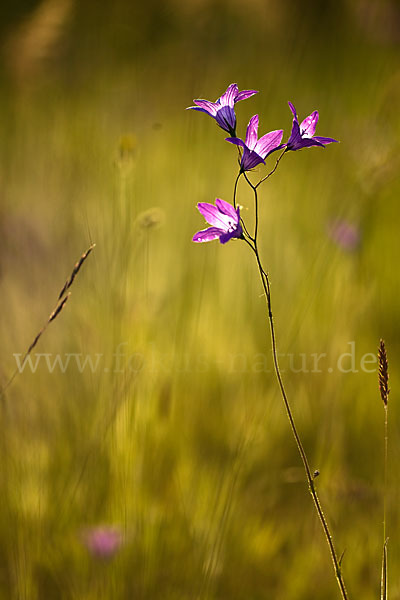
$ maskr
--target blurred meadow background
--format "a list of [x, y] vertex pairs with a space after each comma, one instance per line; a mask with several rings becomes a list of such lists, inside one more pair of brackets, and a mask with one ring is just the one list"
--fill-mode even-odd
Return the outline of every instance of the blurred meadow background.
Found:
[[[137, 1], [16, 0], [0, 6], [0, 384], [5, 386], [29, 345], [47, 319], [76, 260], [93, 243], [97, 243], [71, 288], [71, 299], [32, 351], [32, 365], [19, 374], [1, 397], [0, 476], [0, 600], [85, 599], [333, 600], [339, 597], [326, 544], [317, 521], [273, 373], [264, 301], [254, 259], [244, 243], [193, 245], [191, 236], [205, 225], [195, 203], [232, 199], [237, 154], [215, 122], [204, 114], [184, 110], [196, 98], [217, 99], [231, 82], [261, 92], [236, 106], [240, 137], [253, 113], [260, 114], [260, 134], [283, 127], [286, 140], [292, 125], [287, 100], [294, 102], [301, 120], [317, 108], [321, 114], [316, 134], [337, 138], [341, 143], [286, 154], [274, 176], [260, 188], [260, 249], [272, 282], [272, 300], [285, 384], [312, 467], [320, 470], [317, 486], [335, 537], [350, 597], [371, 600], [379, 596], [383, 501], [383, 411], [373, 359], [381, 336], [386, 340], [390, 371], [388, 515], [390, 599], [400, 599], [400, 496], [399, 319], [400, 9], [396, 0], [356, 0], [292, 2], [288, 0], [159, 0]], [[242, 181], [238, 201], [250, 215], [252, 198]], [[274, 165], [274, 155], [251, 178], [255, 182]], [[317, 369], [313, 369], [313, 354], [325, 354]]]

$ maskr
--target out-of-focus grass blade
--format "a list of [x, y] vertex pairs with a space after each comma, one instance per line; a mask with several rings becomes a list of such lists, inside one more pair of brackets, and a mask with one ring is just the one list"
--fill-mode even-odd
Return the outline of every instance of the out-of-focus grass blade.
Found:
[[381, 600], [388, 600], [388, 589], [387, 554], [387, 548], [388, 538], [384, 541], [383, 550], [382, 561], [381, 584]]
[[[37, 344], [51, 322], [54, 321], [63, 309], [70, 296], [70, 292], [67, 291], [73, 283], [81, 267], [95, 246], [93, 243], [81, 256], [77, 263], [75, 264], [71, 274], [65, 283], [60, 293], [55, 307], [44, 325], [34, 338], [27, 350], [24, 356], [21, 364], [24, 365], [28, 357]], [[2, 398], [5, 392], [14, 380], [19, 371], [18, 367], [2, 389], [0, 387], [0, 399]]]

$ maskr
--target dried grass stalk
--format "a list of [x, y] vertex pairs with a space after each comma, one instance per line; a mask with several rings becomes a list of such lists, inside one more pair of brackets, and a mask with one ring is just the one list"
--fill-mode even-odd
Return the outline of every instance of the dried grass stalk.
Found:
[[[64, 285], [58, 297], [56, 305], [41, 330], [37, 334], [29, 346], [25, 354], [21, 363], [23, 367], [28, 357], [37, 344], [51, 322], [54, 321], [63, 309], [70, 296], [70, 292], [67, 293], [68, 289], [70, 288], [83, 264], [95, 246], [93, 243], [81, 256], [75, 265], [70, 276]], [[19, 371], [18, 367], [6, 384], [0, 391], [0, 398], [2, 397], [15, 378]]]
[[378, 370], [379, 382], [379, 387], [382, 400], [386, 407], [388, 402], [388, 397], [390, 390], [388, 384], [389, 376], [388, 367], [388, 363], [385, 345], [384, 340], [381, 339], [379, 348], [378, 353], [378, 360], [379, 366]]

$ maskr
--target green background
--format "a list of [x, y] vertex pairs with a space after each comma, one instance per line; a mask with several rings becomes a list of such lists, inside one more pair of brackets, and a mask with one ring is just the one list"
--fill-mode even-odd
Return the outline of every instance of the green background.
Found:
[[[327, 600], [339, 598], [327, 547], [315, 515], [273, 373], [264, 301], [254, 259], [243, 242], [192, 244], [191, 237], [205, 225], [195, 203], [231, 200], [237, 168], [235, 148], [224, 141], [224, 134], [207, 115], [184, 110], [196, 98], [217, 99], [232, 81], [261, 93], [237, 105], [238, 133], [243, 136], [250, 116], [260, 114], [260, 134], [283, 127], [286, 140], [292, 124], [287, 100], [294, 102], [301, 120], [317, 108], [321, 116], [316, 133], [341, 140], [325, 149], [314, 148], [286, 154], [274, 176], [260, 188], [260, 250], [272, 283], [272, 299], [285, 385], [313, 469], [319, 468], [318, 489], [336, 541], [350, 598], [379, 598], [383, 505], [383, 409], [373, 363], [361, 369], [362, 356], [376, 352], [380, 337], [386, 340], [390, 370], [389, 441], [387, 524], [391, 600], [400, 599], [399, 492], [399, 288], [400, 10], [395, 0], [356, 0], [292, 2], [288, 0], [169, 0], [165, 1], [19, 0], [0, 7], [0, 335], [0, 382], [4, 387], [16, 368], [15, 353], [23, 354], [52, 311], [59, 292], [75, 261], [93, 241], [97, 245], [71, 288], [71, 299], [32, 351], [65, 360], [66, 353], [98, 358], [98, 368], [79, 369], [73, 356], [65, 371], [40, 359], [36, 371], [19, 373], [1, 399], [0, 599], [100, 599]], [[122, 531], [122, 548], [108, 561], [89, 554], [81, 533], [108, 524]], [[360, 242], [349, 249], [330, 234], [336, 220], [358, 228]], [[252, 197], [241, 181], [238, 198], [245, 221], [251, 223]], [[275, 164], [272, 157], [250, 177], [255, 182]], [[311, 355], [327, 354], [313, 373]], [[339, 357], [354, 348], [355, 364], [347, 356], [338, 368]]]

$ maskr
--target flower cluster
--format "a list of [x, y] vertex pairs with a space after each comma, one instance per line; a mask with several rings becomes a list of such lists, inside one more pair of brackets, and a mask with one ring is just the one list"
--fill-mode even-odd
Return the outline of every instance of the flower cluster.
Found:
[[[214, 118], [219, 127], [231, 135], [226, 140], [238, 147], [240, 167], [239, 176], [253, 169], [261, 163], [265, 164], [265, 159], [271, 154], [282, 149], [282, 154], [288, 151], [294, 151], [313, 146], [325, 147], [327, 144], [338, 141], [329, 137], [314, 136], [319, 117], [318, 111], [314, 111], [299, 124], [296, 110], [293, 104], [289, 102], [289, 107], [293, 115], [292, 129], [289, 139], [282, 145], [283, 129], [275, 130], [258, 137], [259, 115], [255, 115], [250, 119], [247, 129], [245, 141], [236, 135], [236, 123], [235, 104], [239, 101], [249, 98], [258, 92], [254, 90], [247, 90], [239, 91], [237, 84], [230, 84], [225, 92], [214, 102], [201, 99], [194, 100], [195, 105], [187, 108], [206, 113]], [[219, 239], [223, 244], [233, 238], [243, 238], [243, 229], [241, 224], [240, 211], [237, 207], [234, 200], [234, 206], [218, 198], [214, 205], [206, 203], [199, 203], [197, 207], [211, 227], [195, 234], [192, 241], [201, 242]], [[262, 179], [259, 183], [265, 180], [268, 176]]]
[[[338, 140], [314, 135], [320, 114], [315, 110], [299, 124], [296, 109], [290, 101], [289, 106], [293, 116], [292, 129], [288, 140], [282, 144], [283, 129], [271, 131], [258, 137], [259, 118], [257, 114], [250, 119], [244, 140], [236, 135], [236, 126], [235, 103], [256, 94], [255, 90], [248, 90], [240, 92], [236, 84], [231, 84], [223, 95], [215, 102], [204, 100], [194, 100], [195, 106], [189, 108], [209, 114], [223, 130], [231, 135], [225, 140], [237, 146], [239, 159], [239, 171], [234, 184], [232, 205], [218, 197], [214, 204], [201, 202], [196, 206], [210, 226], [196, 233], [193, 238], [193, 242], [206, 242], [218, 239], [222, 245], [232, 239], [242, 239], [254, 254], [261, 281], [271, 337], [271, 345], [274, 369], [292, 434], [302, 461], [309, 490], [324, 533], [328, 544], [335, 575], [341, 594], [342, 600], [349, 600], [340, 567], [341, 559], [336, 551], [331, 532], [314, 485], [314, 481], [319, 472], [311, 470], [309, 461], [299, 434], [283, 382], [280, 368], [271, 299], [271, 286], [268, 272], [263, 266], [258, 244], [259, 226], [259, 186], [275, 173], [285, 153], [315, 146], [323, 147]], [[237, 200], [238, 184], [241, 176], [252, 190], [254, 198], [254, 210], [253, 227], [248, 227], [241, 216]], [[348, 225], [337, 223], [332, 230], [332, 237], [342, 245], [348, 248], [354, 247], [358, 242], [357, 230]], [[268, 155], [281, 150], [272, 169], [255, 184], [247, 173], [267, 160]], [[381, 385], [382, 399], [387, 403], [387, 386], [385, 398], [382, 390], [385, 384]]]

